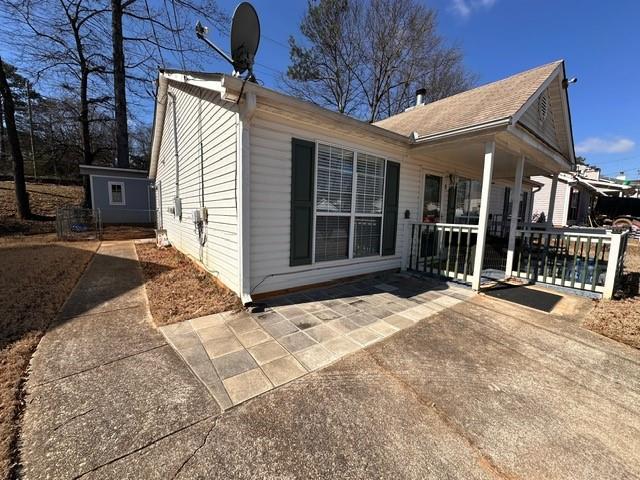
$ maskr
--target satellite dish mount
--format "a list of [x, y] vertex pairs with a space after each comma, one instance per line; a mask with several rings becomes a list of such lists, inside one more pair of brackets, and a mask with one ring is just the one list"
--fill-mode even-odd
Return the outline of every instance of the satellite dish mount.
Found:
[[199, 22], [196, 24], [195, 31], [197, 37], [208, 45], [233, 66], [233, 75], [238, 77], [246, 72], [245, 81], [257, 82], [253, 72], [253, 67], [260, 40], [260, 23], [255, 9], [249, 2], [242, 2], [236, 8], [233, 15], [231, 31], [231, 57], [205, 37], [208, 29]]

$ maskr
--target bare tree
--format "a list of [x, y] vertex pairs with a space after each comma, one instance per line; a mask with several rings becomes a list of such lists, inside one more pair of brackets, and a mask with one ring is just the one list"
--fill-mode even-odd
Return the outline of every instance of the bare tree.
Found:
[[[291, 65], [288, 70], [285, 84], [292, 93], [345, 113], [352, 113], [371, 122], [406, 109], [416, 88], [427, 87], [429, 100], [434, 100], [469, 88], [475, 78], [464, 69], [461, 51], [446, 44], [437, 32], [435, 12], [415, 0], [309, 0], [308, 8], [300, 27], [304, 45], [291, 38]], [[345, 108], [343, 99], [334, 93], [349, 92], [349, 108]]]
[[164, 8], [152, 7], [147, 0], [111, 0], [111, 30], [116, 144], [118, 166], [126, 168], [129, 166], [129, 138], [127, 94], [128, 89], [135, 95], [141, 90], [148, 97], [158, 64], [165, 65], [165, 59], [179, 62], [186, 69], [186, 58], [191, 59], [203, 52], [202, 46], [196, 43], [192, 31], [196, 16], [220, 28], [227, 18], [213, 0], [163, 0]]
[[26, 188], [24, 172], [24, 165], [18, 133], [15, 120], [15, 113], [13, 96], [4, 69], [4, 65], [0, 57], [0, 95], [2, 96], [8, 141], [11, 150], [15, 188], [16, 204], [18, 217], [25, 220], [31, 216], [28, 194]]
[[324, 106], [334, 108], [341, 113], [352, 113], [358, 101], [358, 94], [353, 67], [358, 61], [358, 45], [356, 36], [358, 20], [361, 10], [359, 3], [342, 0], [327, 0], [317, 3], [309, 4], [307, 13], [300, 26], [301, 33], [313, 46], [309, 48], [302, 47], [292, 36], [289, 41], [292, 64], [288, 68], [284, 82], [287, 89], [296, 95]]

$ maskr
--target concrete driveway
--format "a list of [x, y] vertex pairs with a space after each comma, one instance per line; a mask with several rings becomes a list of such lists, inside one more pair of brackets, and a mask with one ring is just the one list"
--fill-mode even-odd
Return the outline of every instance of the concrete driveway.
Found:
[[[337, 362], [223, 412], [198, 394], [184, 363], [170, 361], [170, 348], [154, 341], [154, 353], [163, 353], [162, 368], [158, 370], [147, 354], [129, 356], [32, 390], [26, 416], [28, 436], [22, 438], [26, 478], [81, 478], [460, 478], [515, 479], [519, 478], [600, 479], [640, 478], [640, 353], [564, 320], [481, 296], [453, 306]], [[99, 392], [104, 398], [92, 398], [85, 389], [96, 388], [102, 383], [112, 386], [115, 402], [110, 406], [109, 390], [102, 385]], [[72, 428], [62, 427], [73, 411], [79, 412]], [[133, 379], [127, 379], [128, 368], [137, 370]], [[161, 394], [162, 402], [148, 400]], [[130, 335], [137, 334], [132, 322]], [[27, 441], [39, 447], [29, 449]]]

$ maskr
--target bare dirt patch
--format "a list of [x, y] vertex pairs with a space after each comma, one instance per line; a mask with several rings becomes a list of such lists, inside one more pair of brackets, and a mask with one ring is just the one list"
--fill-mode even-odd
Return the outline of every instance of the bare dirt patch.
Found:
[[155, 232], [154, 227], [130, 225], [108, 225], [103, 227], [103, 230], [101, 239], [105, 241], [108, 240], [133, 240], [140, 239], [155, 238]]
[[193, 261], [173, 248], [158, 249], [154, 244], [140, 244], [135, 246], [145, 277], [145, 285], [150, 305], [151, 312], [155, 322], [159, 326], [230, 310], [241, 309], [241, 303], [238, 297], [209, 273], [205, 271]]
[[613, 300], [603, 300], [596, 302], [596, 306], [586, 318], [583, 324], [586, 328], [633, 347], [640, 349], [640, 246], [636, 240], [630, 240], [627, 249], [624, 276], [621, 286]]
[[98, 242], [78, 242], [67, 244], [55, 241], [52, 235], [6, 238], [0, 240], [0, 257], [2, 261], [2, 274], [0, 278], [0, 350], [0, 478], [9, 478], [17, 458], [16, 443], [22, 406], [22, 387], [29, 361], [40, 339], [72, 290], [98, 246]]
[[83, 186], [27, 183], [27, 190], [29, 194], [31, 211], [39, 219], [27, 220], [21, 220], [16, 218], [14, 183], [10, 181], [0, 181], [0, 236], [20, 234], [27, 235], [55, 232], [55, 216], [57, 208], [68, 205], [77, 206], [82, 205], [83, 197]]

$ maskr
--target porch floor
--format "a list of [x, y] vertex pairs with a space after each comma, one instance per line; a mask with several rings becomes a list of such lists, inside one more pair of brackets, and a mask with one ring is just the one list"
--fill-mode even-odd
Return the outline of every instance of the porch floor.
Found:
[[255, 314], [225, 312], [162, 327], [162, 333], [216, 400], [222, 409], [227, 409], [329, 364], [465, 300], [474, 294], [470, 289], [433, 279], [419, 278], [406, 274], [396, 274], [383, 279], [362, 281], [290, 294], [270, 299], [264, 312]]

